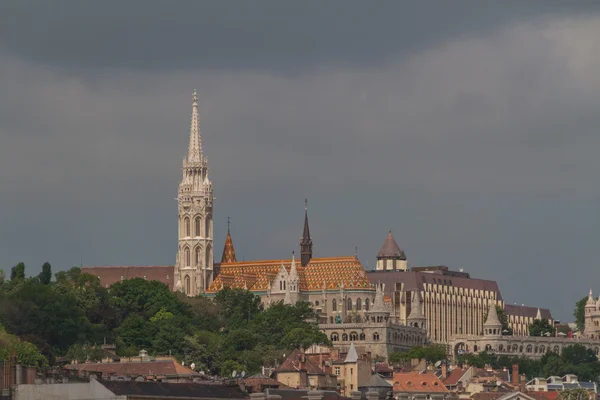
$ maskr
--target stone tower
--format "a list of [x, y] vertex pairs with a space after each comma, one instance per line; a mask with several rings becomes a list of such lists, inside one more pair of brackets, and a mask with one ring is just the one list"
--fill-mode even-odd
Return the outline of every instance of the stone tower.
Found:
[[175, 290], [181, 291], [190, 297], [202, 294], [212, 281], [213, 276], [213, 191], [212, 184], [208, 177], [208, 167], [207, 158], [203, 156], [199, 123], [198, 104], [198, 97], [194, 90], [193, 97], [188, 154], [183, 161], [183, 175], [178, 192], [178, 250], [175, 271]]
[[312, 257], [312, 241], [309, 230], [309, 226], [307, 212], [307, 200], [305, 200], [305, 216], [303, 234], [300, 244], [301, 254], [301, 264], [303, 267], [307, 266], [310, 261]]
[[376, 271], [407, 271], [407, 258], [403, 250], [400, 249], [393, 236], [390, 230], [377, 256]]

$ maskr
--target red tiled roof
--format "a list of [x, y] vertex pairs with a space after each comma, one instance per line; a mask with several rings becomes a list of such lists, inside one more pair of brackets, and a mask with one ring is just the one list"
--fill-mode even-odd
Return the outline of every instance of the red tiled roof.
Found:
[[448, 389], [444, 385], [434, 374], [414, 372], [404, 373], [398, 372], [400, 373], [394, 373], [393, 378], [393, 392], [419, 392], [423, 393], [428, 392], [448, 392]]
[[304, 357], [305, 361], [301, 363], [300, 360], [303, 355], [299, 349], [295, 349], [278, 368], [275, 369], [276, 372], [288, 372], [305, 371], [309, 374], [324, 375], [324, 371], [316, 364], [307, 357]]
[[449, 375], [443, 381], [443, 383], [447, 386], [452, 386], [457, 385], [459, 381], [468, 370], [468, 368], [455, 368], [451, 370]]
[[556, 400], [558, 399], [561, 392], [557, 391], [529, 391], [524, 394], [531, 396], [537, 400]]
[[86, 266], [82, 268], [82, 272], [90, 274], [99, 278], [102, 286], [108, 287], [115, 283], [128, 279], [139, 278], [161, 282], [165, 284], [172, 290], [174, 286], [173, 278], [174, 272], [174, 266]]
[[95, 363], [87, 363], [66, 365], [64, 369], [82, 372], [95, 373], [106, 375], [129, 376], [146, 376], [150, 375], [171, 376], [200, 376], [200, 374], [180, 364], [174, 360], [162, 360], [160, 361], [134, 362]]
[[[343, 284], [346, 289], [374, 290], [363, 267], [355, 256], [347, 257], [321, 258], [312, 258], [306, 267], [302, 267], [300, 261], [296, 260], [296, 267], [300, 280], [300, 291], [322, 291], [324, 285], [326, 289], [337, 289]], [[291, 268], [292, 260], [266, 260], [262, 261], [254, 261], [225, 263], [221, 264], [219, 275], [214, 280], [206, 292], [213, 293], [219, 291], [224, 287], [243, 288], [258, 292], [266, 291], [279, 272], [282, 266], [289, 272]]]

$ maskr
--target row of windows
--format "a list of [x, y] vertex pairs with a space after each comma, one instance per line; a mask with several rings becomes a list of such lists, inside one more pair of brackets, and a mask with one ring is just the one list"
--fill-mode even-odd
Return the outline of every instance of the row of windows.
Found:
[[[188, 267], [192, 265], [191, 259], [191, 252], [189, 247], [184, 248], [184, 256], [185, 266]], [[201, 263], [201, 248], [197, 246], [194, 250], [194, 263], [193, 265], [200, 265]], [[206, 266], [210, 265], [209, 264], [210, 251], [210, 247], [207, 248], [206, 257]]]
[[[361, 311], [363, 308], [363, 304], [361, 299], [359, 297], [356, 301], [356, 306], [357, 307], [353, 308], [353, 303], [351, 298], [346, 299], [346, 310], [348, 311], [352, 311], [353, 309], [357, 311]], [[336, 299], [332, 299], [332, 311], [338, 311], [338, 304]], [[367, 298], [364, 303], [364, 308], [367, 312], [370, 308], [370, 300], [371, 299]]]
[[[182, 236], [187, 237], [191, 237], [192, 231], [191, 221], [189, 217], [186, 216], [184, 219], [183, 224]], [[194, 218], [193, 228], [194, 226], [194, 236], [197, 237], [201, 236], [202, 219], [199, 215]], [[207, 218], [206, 221], [205, 232], [208, 234], [210, 230], [210, 219]]]
[[[360, 341], [366, 340], [366, 337], [364, 333], [351, 332], [349, 335], [345, 333], [341, 334], [342, 341], [355, 341], [362, 340]], [[330, 336], [330, 341], [335, 342], [339, 341], [339, 334], [334, 332]], [[374, 334], [373, 332], [373, 340], [379, 340], [379, 335], [376, 331]]]

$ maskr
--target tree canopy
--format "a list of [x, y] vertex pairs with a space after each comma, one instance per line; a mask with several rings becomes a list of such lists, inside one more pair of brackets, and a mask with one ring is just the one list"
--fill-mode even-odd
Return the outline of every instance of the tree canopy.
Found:
[[529, 336], [555, 336], [556, 328], [550, 323], [548, 319], [536, 319], [533, 323], [529, 325]]
[[583, 332], [584, 328], [585, 320], [585, 306], [587, 302], [588, 298], [587, 296], [582, 298], [578, 301], [576, 303], [573, 315], [574, 315], [575, 319], [575, 321], [578, 331]]
[[[193, 298], [172, 291], [162, 283], [138, 278], [118, 282], [108, 288], [102, 287], [97, 277], [85, 273], [78, 267], [56, 273], [53, 282], [50, 263], [45, 263], [40, 274], [32, 278], [25, 278], [25, 266], [21, 263], [12, 268], [10, 281], [0, 282], [0, 322], [7, 331], [0, 330], [0, 345], [10, 338], [12, 347], [32, 364], [43, 365], [65, 355], [75, 360], [99, 360], [102, 356], [101, 342], [115, 343], [119, 356], [135, 356], [142, 349], [153, 355], [171, 355], [189, 365], [193, 362], [201, 369], [213, 373], [230, 374], [233, 369], [256, 373], [263, 365], [274, 366], [281, 362], [283, 355], [298, 347], [308, 347], [314, 344], [331, 345], [327, 336], [318, 329], [315, 314], [310, 304], [300, 302], [295, 305], [274, 304], [265, 310], [259, 298], [247, 290], [223, 289], [212, 300], [201, 296]], [[0, 359], [8, 357], [8, 351], [0, 351]]]

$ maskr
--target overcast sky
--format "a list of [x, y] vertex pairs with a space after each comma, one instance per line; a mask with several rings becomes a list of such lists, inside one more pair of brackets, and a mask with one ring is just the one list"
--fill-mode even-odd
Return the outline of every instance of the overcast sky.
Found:
[[48, 260], [56, 271], [76, 265], [172, 265], [176, 252], [176, 197], [182, 159], [187, 149], [192, 90], [198, 89], [203, 144], [215, 190], [216, 262], [220, 257], [229, 215], [238, 260], [287, 258], [298, 245], [303, 226], [304, 198], [308, 198], [311, 229], [316, 257], [358, 254], [365, 267], [373, 268], [376, 254], [390, 228], [412, 265], [444, 265], [498, 282], [506, 302], [551, 308], [556, 318], [571, 320], [573, 304], [592, 287], [600, 292], [599, 230], [600, 106], [600, 1], [442, 1], [386, 2], [179, 1], [3, 1], [0, 5], [0, 259], [4, 271], [24, 260], [29, 274], [36, 274]]

